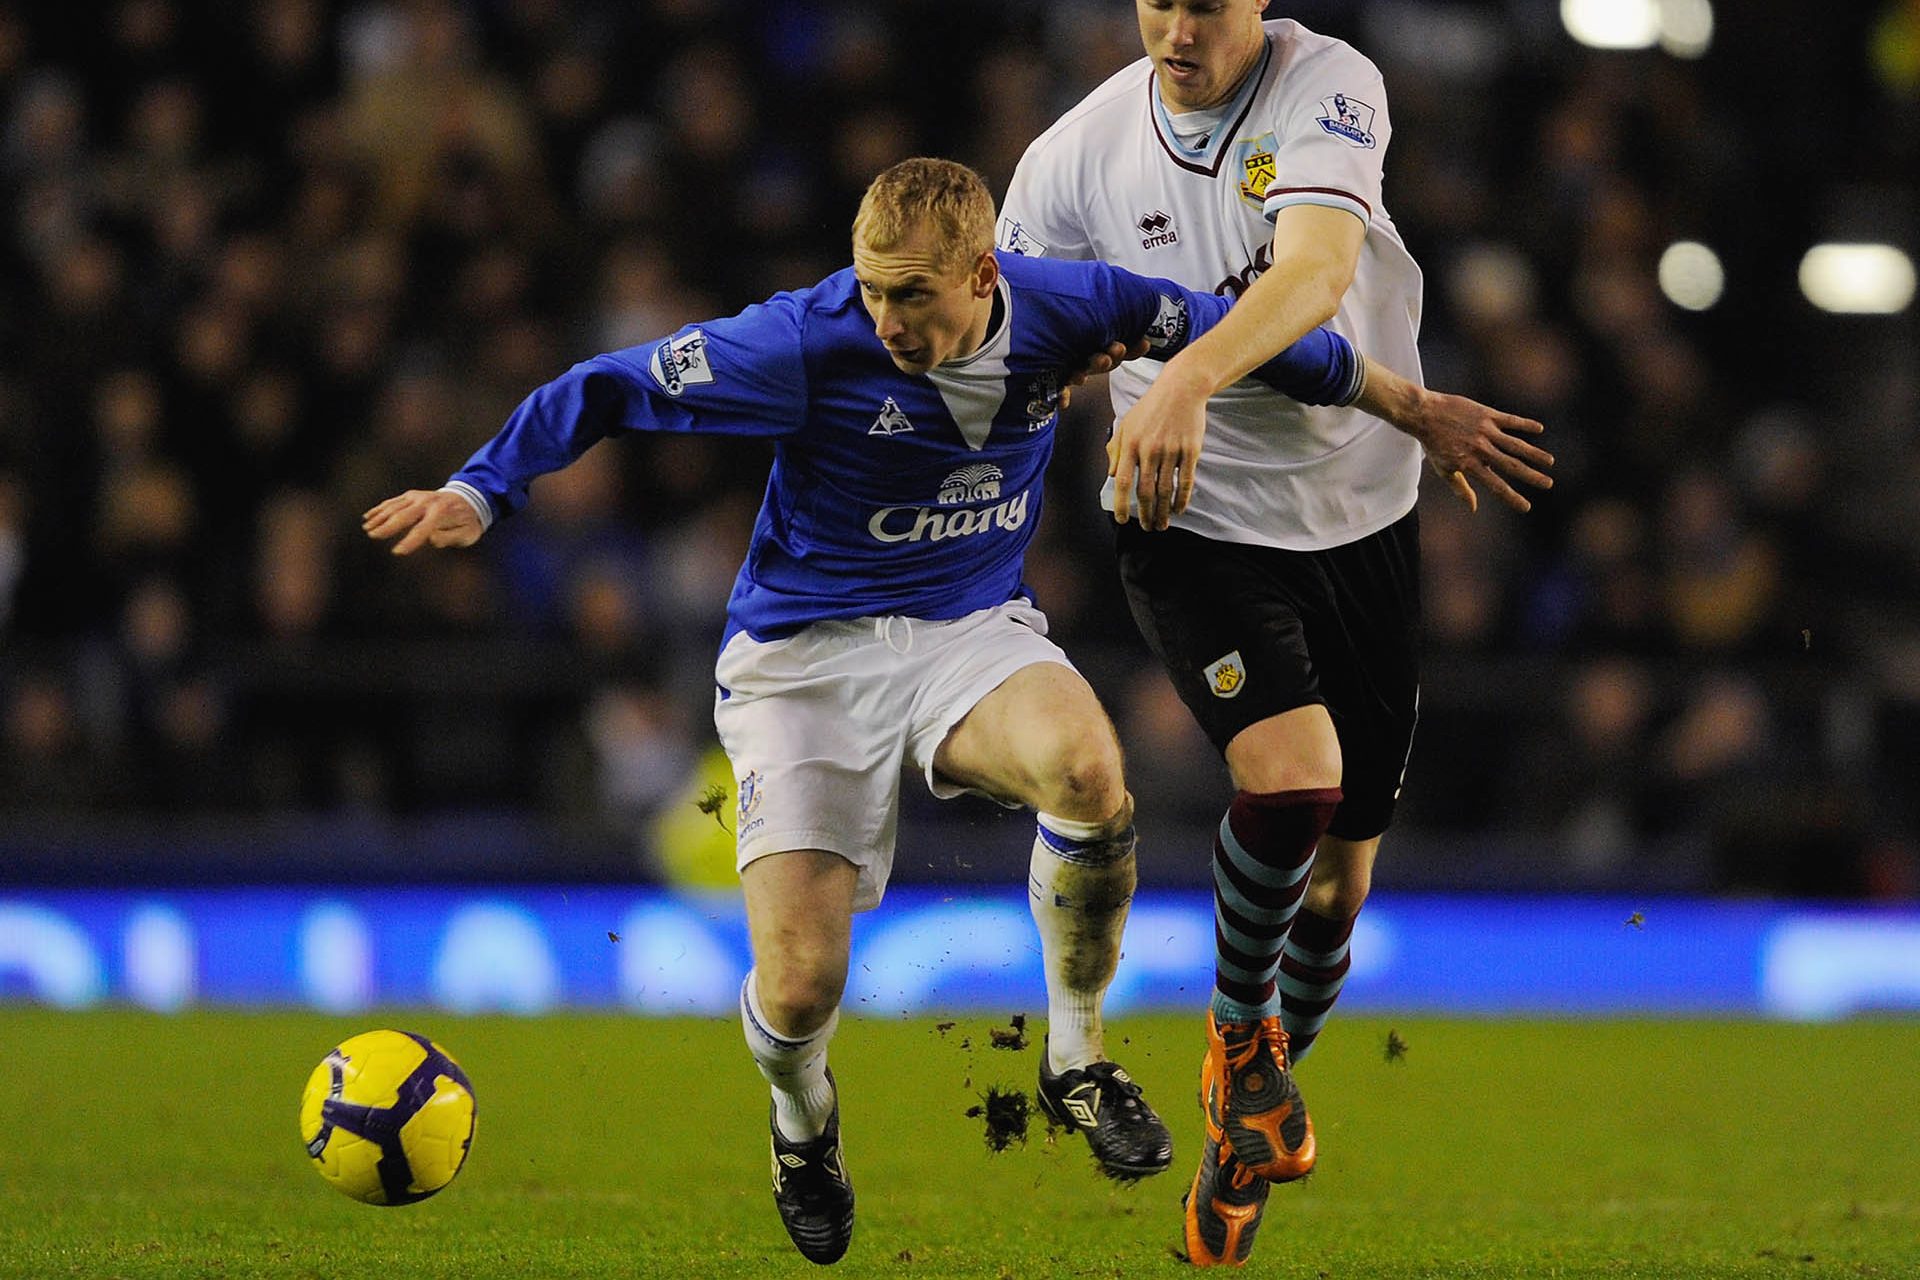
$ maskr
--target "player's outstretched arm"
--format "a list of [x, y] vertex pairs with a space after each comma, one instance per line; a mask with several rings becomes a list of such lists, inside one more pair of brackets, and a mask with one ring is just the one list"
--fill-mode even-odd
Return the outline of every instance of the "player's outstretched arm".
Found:
[[1334, 315], [1353, 276], [1367, 224], [1346, 210], [1296, 204], [1277, 213], [1272, 267], [1254, 282], [1220, 322], [1178, 354], [1114, 429], [1118, 450], [1110, 454], [1116, 486], [1114, 516], [1122, 524], [1131, 515], [1131, 491], [1122, 472], [1138, 473], [1139, 517], [1144, 528], [1162, 529], [1189, 504], [1204, 426], [1206, 399], [1276, 356]]
[[530, 393], [502, 427], [439, 491], [409, 490], [365, 512], [362, 527], [371, 539], [395, 542], [393, 554], [406, 556], [423, 547], [461, 547], [475, 544], [496, 519], [510, 516], [527, 503], [532, 480], [568, 466], [601, 439], [629, 430], [778, 436], [797, 430], [805, 419], [805, 379], [799, 335], [799, 301], [795, 295], [780, 295], [733, 317], [685, 327], [674, 335], [587, 360]]
[[379, 503], [363, 515], [363, 529], [372, 540], [395, 541], [392, 554], [406, 556], [424, 547], [443, 548], [472, 546], [486, 530], [471, 501], [452, 491], [410, 490]]
[[1552, 488], [1552, 479], [1544, 472], [1554, 464], [1553, 456], [1524, 437], [1541, 434], [1546, 428], [1538, 421], [1501, 412], [1465, 397], [1425, 389], [1371, 359], [1365, 359], [1365, 381], [1354, 405], [1410, 434], [1423, 445], [1430, 467], [1446, 480], [1455, 494], [1477, 512], [1477, 496], [1472, 483], [1479, 481], [1508, 506], [1522, 513], [1529, 511], [1532, 503], [1513, 486], [1518, 482], [1543, 490]]

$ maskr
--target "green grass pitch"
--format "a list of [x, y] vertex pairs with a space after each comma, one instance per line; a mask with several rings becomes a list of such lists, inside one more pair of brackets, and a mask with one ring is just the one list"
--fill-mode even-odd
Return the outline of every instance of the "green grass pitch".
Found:
[[[527, 1277], [796, 1276], [815, 1271], [787, 1245], [767, 1193], [766, 1097], [732, 1020], [649, 1020], [608, 1016], [462, 1019], [424, 1011], [367, 1015], [0, 1011], [0, 1277]], [[1321, 1167], [1308, 1182], [1275, 1190], [1249, 1273], [1306, 1280], [1414, 1276], [1511, 1277], [1920, 1276], [1920, 1024], [1882, 1021], [1810, 1027], [1734, 1022], [1522, 1022], [1339, 1018], [1299, 1076], [1320, 1131]], [[1037, 1054], [989, 1048], [990, 1019], [846, 1020], [833, 1047], [860, 1219], [840, 1276], [1178, 1276], [1179, 1202], [1199, 1146], [1194, 1090], [1201, 1041], [1195, 1017], [1117, 1018], [1110, 1044], [1175, 1128], [1174, 1171], [1130, 1188], [1104, 1183], [1078, 1139], [1051, 1144], [1037, 1124], [1028, 1145], [993, 1156], [966, 1110], [990, 1083], [1031, 1089]], [[375, 1210], [337, 1196], [310, 1169], [296, 1130], [296, 1103], [308, 1072], [338, 1039], [383, 1024], [424, 1031], [443, 1041], [473, 1076], [481, 1109], [472, 1159], [448, 1191], [418, 1206]], [[1391, 1029], [1407, 1046], [1395, 1063], [1383, 1051]]]

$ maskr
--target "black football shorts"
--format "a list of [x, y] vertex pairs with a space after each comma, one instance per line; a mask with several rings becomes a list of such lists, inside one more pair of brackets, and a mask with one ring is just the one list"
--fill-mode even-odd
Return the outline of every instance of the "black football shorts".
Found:
[[1417, 718], [1421, 626], [1417, 512], [1411, 512], [1382, 531], [1331, 550], [1304, 552], [1218, 541], [1177, 529], [1149, 533], [1130, 523], [1118, 530], [1119, 571], [1135, 622], [1194, 717], [1220, 752], [1245, 727], [1313, 702], [1328, 706], [1342, 751], [1344, 798], [1328, 830], [1337, 837], [1360, 841], [1382, 834], [1392, 819]]

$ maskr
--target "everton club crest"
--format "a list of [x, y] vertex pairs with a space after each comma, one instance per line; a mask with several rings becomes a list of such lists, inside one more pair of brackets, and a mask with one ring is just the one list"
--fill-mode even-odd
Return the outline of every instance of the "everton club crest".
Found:
[[1040, 431], [1052, 421], [1058, 412], [1061, 392], [1059, 376], [1056, 371], [1047, 371], [1033, 377], [1029, 385], [1029, 395], [1025, 408], [1028, 433]]

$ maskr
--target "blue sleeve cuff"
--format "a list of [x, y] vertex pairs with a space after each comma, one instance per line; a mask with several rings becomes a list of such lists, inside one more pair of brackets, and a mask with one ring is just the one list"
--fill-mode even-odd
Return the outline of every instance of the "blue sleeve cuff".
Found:
[[1347, 405], [1358, 395], [1363, 381], [1363, 362], [1345, 337], [1321, 326], [1305, 335], [1291, 346], [1254, 370], [1250, 375], [1300, 403], [1311, 405]]
[[483, 533], [490, 528], [496, 517], [492, 502], [480, 489], [458, 478], [449, 480], [439, 491], [453, 493], [464, 499], [474, 510], [480, 521]]

